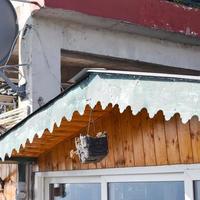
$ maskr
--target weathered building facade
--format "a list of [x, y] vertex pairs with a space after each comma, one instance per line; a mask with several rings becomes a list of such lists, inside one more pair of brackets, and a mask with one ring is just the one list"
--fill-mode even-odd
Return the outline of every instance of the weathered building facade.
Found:
[[[19, 68], [20, 78], [19, 85], [26, 83], [26, 98], [19, 99], [19, 108], [24, 107], [29, 108], [31, 114], [0, 137], [0, 155], [3, 160], [12, 160], [22, 163], [28, 163], [19, 177], [24, 176], [21, 181], [16, 178], [16, 182], [26, 182], [22, 188], [18, 187], [18, 199], [69, 199], [128, 200], [132, 197], [143, 200], [155, 199], [196, 200], [200, 198], [199, 172], [200, 152], [199, 134], [200, 130], [199, 115], [200, 95], [199, 91], [200, 31], [199, 21], [200, 13], [199, 9], [180, 5], [167, 1], [150, 0], [146, 1], [97, 1], [81, 3], [77, 1], [58, 1], [48, 0], [26, 3], [19, 3], [15, 4], [21, 31], [18, 54], [20, 63], [28, 66]], [[80, 134], [93, 136], [105, 130], [108, 136], [108, 154], [101, 162], [82, 164], [77, 156], [70, 158], [70, 152], [75, 149], [75, 140]], [[88, 71], [84, 68], [93, 68]]]

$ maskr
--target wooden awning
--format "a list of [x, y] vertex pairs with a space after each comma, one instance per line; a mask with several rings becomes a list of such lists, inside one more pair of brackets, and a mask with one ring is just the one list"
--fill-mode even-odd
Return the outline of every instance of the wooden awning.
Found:
[[[167, 121], [176, 113], [179, 113], [183, 123], [185, 123], [194, 116], [200, 117], [200, 80], [196, 77], [177, 77], [173, 76], [150, 74], [131, 73], [127, 72], [107, 71], [95, 70], [97, 71], [89, 71], [86, 77], [69, 89], [38, 110], [0, 137], [0, 156], [3, 160], [7, 154], [10, 158], [10, 155], [18, 153], [21, 147], [27, 146], [32, 143], [33, 139], [36, 140], [42, 137], [49, 138], [49, 147], [53, 147], [56, 143], [51, 141], [51, 138], [59, 136], [60, 140], [56, 142], [62, 141], [63, 138], [79, 131], [87, 125], [90, 108], [94, 109], [94, 115], [97, 118], [102, 116], [112, 108], [112, 106], [118, 105], [120, 112], [122, 112], [129, 106], [131, 109], [133, 114], [136, 115], [141, 109], [146, 108], [151, 118], [161, 109]], [[34, 155], [38, 155], [41, 151], [37, 150]], [[54, 135], [55, 132], [58, 136]]]

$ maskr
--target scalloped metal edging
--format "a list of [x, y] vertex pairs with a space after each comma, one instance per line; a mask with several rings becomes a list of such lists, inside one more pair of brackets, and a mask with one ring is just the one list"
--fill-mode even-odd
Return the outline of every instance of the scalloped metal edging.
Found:
[[195, 115], [200, 118], [200, 82], [180, 80], [178, 81], [174, 79], [170, 80], [165, 80], [157, 78], [150, 79], [139, 76], [116, 74], [111, 74], [91, 73], [88, 78], [84, 79], [81, 83], [72, 88], [63, 95], [53, 101], [46, 107], [30, 117], [21, 124], [13, 128], [0, 142], [0, 158], [4, 159], [6, 155], [11, 156], [13, 150], [19, 151], [21, 145], [24, 147], [28, 139], [31, 143], [36, 134], [40, 137], [42, 136], [45, 129], [47, 129], [52, 133], [55, 123], [59, 128], [62, 118], [64, 117], [69, 121], [71, 121], [74, 112], [77, 111], [83, 116], [86, 105], [90, 105], [93, 109], [98, 102], [100, 102], [103, 110], [110, 104], [119, 106], [120, 112], [123, 112], [130, 105], [133, 114], [136, 115], [141, 109], [146, 108], [151, 118], [160, 110], [162, 110], [166, 120], [169, 120], [175, 113], [179, 113], [183, 123], [185, 123]]

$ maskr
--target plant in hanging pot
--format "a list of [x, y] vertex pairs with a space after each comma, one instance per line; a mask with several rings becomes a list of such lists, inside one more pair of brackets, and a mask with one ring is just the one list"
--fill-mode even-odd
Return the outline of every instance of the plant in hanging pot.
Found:
[[81, 163], [90, 163], [99, 162], [108, 155], [108, 137], [106, 132], [104, 131], [97, 133], [96, 137], [91, 136], [89, 135], [90, 131], [90, 127], [91, 123], [93, 125], [94, 133], [96, 132], [95, 129], [95, 123], [92, 116], [93, 110], [92, 108], [90, 111], [90, 112], [87, 130], [87, 134], [83, 136], [84, 135], [80, 135], [80, 137], [75, 138], [75, 141], [76, 151], [72, 150], [70, 153], [70, 157], [73, 158], [77, 154]]
[[90, 163], [99, 162], [108, 155], [108, 140], [107, 133], [105, 132], [101, 132], [97, 134], [96, 137], [93, 137], [89, 135], [83, 136], [81, 135], [75, 139], [76, 151], [71, 152], [71, 156], [72, 158], [74, 154], [78, 155], [79, 159], [80, 159], [81, 163]]

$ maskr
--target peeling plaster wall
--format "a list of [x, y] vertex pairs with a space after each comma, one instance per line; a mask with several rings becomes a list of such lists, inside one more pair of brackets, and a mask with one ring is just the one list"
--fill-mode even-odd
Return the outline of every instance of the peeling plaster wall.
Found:
[[113, 31], [97, 27], [87, 26], [83, 24], [77, 24], [67, 21], [55, 20], [48, 18], [35, 17], [31, 22], [32, 23], [32, 27], [27, 33], [22, 40], [21, 55], [23, 61], [31, 63], [31, 66], [23, 71], [26, 77], [28, 84], [28, 91], [29, 95], [27, 100], [35, 111], [39, 106], [38, 99], [42, 98], [43, 103], [46, 103], [60, 93], [61, 74], [60, 73], [60, 61], [61, 57], [60, 53], [61, 49], [84, 52], [127, 59], [172, 66], [177, 67], [183, 67], [200, 69], [199, 63], [200, 61], [200, 47], [180, 44], [151, 38], [127, 33], [123, 33], [119, 31]]
[[196, 36], [200, 37], [200, 25], [199, 21], [200, 17], [200, 10], [184, 6], [169, 2], [166, 0], [108, 0], [91, 0], [85, 0], [83, 4], [78, 0], [45, 0], [45, 5], [50, 8], [57, 8], [65, 10], [71, 10], [76, 11], [94, 16], [99, 16], [107, 18], [116, 19], [134, 24], [136, 24], [153, 28], [158, 29], [169, 30], [167, 31], [182, 33], [188, 35]]

